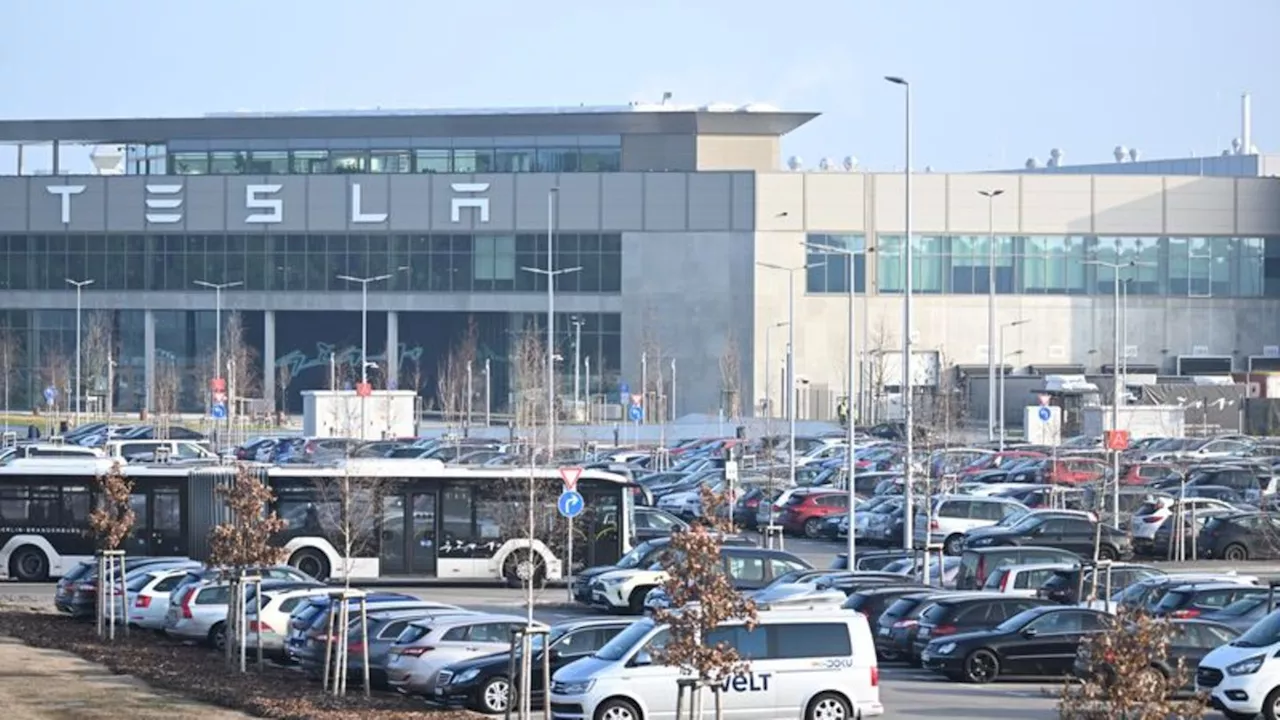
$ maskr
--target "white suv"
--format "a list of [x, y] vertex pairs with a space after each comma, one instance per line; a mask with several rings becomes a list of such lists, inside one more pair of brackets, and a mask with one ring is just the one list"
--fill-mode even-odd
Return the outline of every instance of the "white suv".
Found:
[[1026, 512], [1027, 508], [1020, 503], [1006, 498], [972, 495], [938, 495], [933, 500], [928, 513], [916, 514], [914, 535], [916, 546], [922, 546], [926, 539], [932, 545], [941, 544], [946, 555], [958, 555], [962, 552], [965, 533], [978, 528], [994, 525], [1009, 515]]

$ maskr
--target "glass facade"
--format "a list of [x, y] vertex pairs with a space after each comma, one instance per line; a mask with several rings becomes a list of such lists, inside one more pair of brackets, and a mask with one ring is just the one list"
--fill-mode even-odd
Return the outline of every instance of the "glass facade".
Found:
[[[926, 294], [988, 294], [994, 268], [995, 292], [1003, 294], [1057, 294], [1108, 295], [1113, 294], [1118, 271], [1130, 294], [1179, 297], [1280, 297], [1280, 238], [1190, 237], [1038, 236], [996, 237], [993, 249], [990, 236], [947, 236], [923, 235], [913, 238], [913, 291]], [[875, 252], [878, 288], [880, 293], [901, 293], [904, 285], [903, 237], [881, 234]]]
[[618, 172], [621, 164], [621, 140], [619, 136], [573, 136], [558, 138], [405, 139], [401, 140], [367, 139], [275, 142], [275, 148], [255, 149], [272, 145], [271, 141], [246, 141], [238, 147], [213, 147], [208, 143], [174, 140], [167, 146], [148, 146], [131, 153], [126, 167], [128, 174], [227, 175], [402, 173], [415, 173]]
[[[44, 235], [0, 235], [0, 290], [64, 290], [66, 277], [97, 279], [85, 292], [116, 290], [192, 290], [196, 280], [243, 281], [247, 290], [282, 291], [359, 291], [359, 286], [336, 279], [337, 274], [361, 277], [391, 274], [389, 282], [370, 285], [370, 292], [545, 292], [547, 277], [519, 269], [546, 267], [547, 236], [532, 234], [335, 234], [311, 235], [177, 234], [97, 234], [59, 233]], [[556, 278], [556, 291], [575, 293], [618, 293], [621, 289], [621, 235], [616, 233], [558, 233], [555, 237], [555, 268], [579, 267], [583, 270]]]
[[[430, 405], [437, 392], [439, 371], [448, 355], [474, 322], [478, 337], [474, 374], [477, 390], [485, 385], [483, 369], [487, 360], [492, 374], [489, 385], [494, 411], [504, 411], [509, 405], [510, 357], [516, 336], [531, 331], [542, 341], [545, 330], [546, 313], [398, 313], [397, 377], [393, 381], [381, 374], [387, 366], [387, 312], [368, 313], [368, 359], [377, 366], [369, 375], [375, 386], [417, 390]], [[275, 314], [275, 353], [272, 376], [277, 386], [275, 401], [295, 413], [302, 410], [302, 391], [328, 388], [332, 371], [343, 388], [360, 376], [361, 312], [281, 311]], [[15, 409], [44, 408], [43, 389], [52, 385], [58, 389], [57, 407], [66, 410], [73, 380], [75, 352], [75, 314], [73, 310], [0, 311], [0, 406]], [[82, 378], [88, 394], [104, 396], [108, 387], [114, 388], [113, 406], [117, 412], [135, 412], [146, 405], [145, 311], [86, 311], [82, 317]], [[176, 404], [182, 412], [203, 412], [215, 341], [214, 311], [154, 310], [156, 373], [171, 371], [178, 382]], [[621, 316], [615, 313], [559, 314], [556, 320], [556, 354], [569, 361], [557, 364], [562, 397], [573, 397], [573, 358], [582, 360], [582, 394], [616, 396], [621, 374]], [[247, 348], [240, 355], [254, 360], [251, 397], [262, 396], [265, 340], [265, 312], [245, 311], [240, 313]], [[116, 361], [113, 373], [106, 374], [108, 354]], [[224, 327], [232, 313], [222, 314]], [[590, 379], [585, 372], [589, 360]]]
[[[861, 235], [837, 234], [809, 234], [807, 240], [806, 269], [806, 292], [811, 294], [848, 293], [851, 273], [854, 280], [855, 292], [865, 293], [866, 277], [866, 239]], [[829, 252], [820, 248], [833, 248]]]

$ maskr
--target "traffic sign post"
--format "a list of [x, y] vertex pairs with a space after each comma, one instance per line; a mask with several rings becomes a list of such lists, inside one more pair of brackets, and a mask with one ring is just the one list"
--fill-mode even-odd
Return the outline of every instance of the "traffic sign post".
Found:
[[585, 499], [575, 490], [583, 471], [583, 467], [571, 466], [559, 468], [564, 488], [557, 504], [558, 509], [562, 516], [566, 517], [568, 522], [567, 553], [566, 572], [569, 601], [573, 601], [574, 518], [585, 508]]

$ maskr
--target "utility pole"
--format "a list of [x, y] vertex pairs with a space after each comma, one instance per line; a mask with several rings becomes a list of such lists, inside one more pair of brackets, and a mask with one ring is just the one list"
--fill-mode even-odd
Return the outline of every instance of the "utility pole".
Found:
[[81, 397], [83, 388], [82, 381], [82, 326], [82, 289], [96, 282], [93, 278], [79, 281], [67, 278], [66, 282], [75, 288], [76, 296], [76, 312], [75, 323], [76, 329], [75, 372], [75, 384], [74, 421], [77, 426], [80, 422], [81, 410]]

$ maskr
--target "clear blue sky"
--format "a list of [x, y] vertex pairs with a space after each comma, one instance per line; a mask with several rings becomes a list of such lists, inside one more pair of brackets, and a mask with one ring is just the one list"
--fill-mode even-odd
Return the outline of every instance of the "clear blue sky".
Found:
[[814, 166], [820, 157], [855, 154], [866, 169], [901, 169], [901, 92], [880, 80], [885, 73], [908, 76], [914, 87], [917, 169], [958, 170], [1017, 166], [1060, 146], [1071, 163], [1108, 161], [1115, 144], [1139, 147], [1147, 158], [1217, 153], [1238, 134], [1240, 92], [1254, 93], [1254, 141], [1264, 151], [1280, 151], [1280, 0], [786, 0], [594, 0], [490, 0], [486, 2], [359, 0], [0, 0], [0, 118], [171, 116], [240, 109], [269, 110], [399, 107], [457, 108], [625, 103], [673, 91], [677, 102], [768, 102], [784, 108], [822, 111], [825, 115], [790, 137], [783, 148]]

